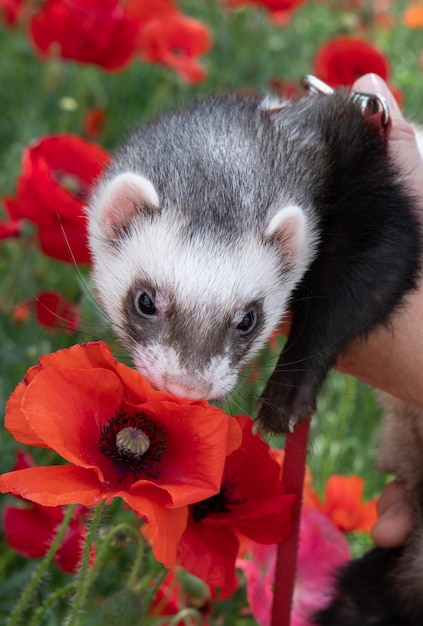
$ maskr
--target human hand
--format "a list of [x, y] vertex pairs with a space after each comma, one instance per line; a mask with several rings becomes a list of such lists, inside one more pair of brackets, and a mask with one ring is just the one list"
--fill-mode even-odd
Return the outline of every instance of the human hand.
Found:
[[403, 180], [408, 187], [417, 197], [421, 203], [421, 208], [423, 211], [423, 168], [422, 155], [420, 154], [413, 127], [409, 122], [405, 120], [395, 98], [384, 81], [380, 77], [375, 74], [368, 74], [359, 78], [353, 85], [352, 90], [365, 93], [376, 94], [383, 96], [387, 102], [390, 111], [391, 125], [388, 148], [390, 154], [396, 163], [403, 175]]
[[[355, 376], [374, 386], [417, 406], [423, 408], [423, 390], [420, 373], [423, 367], [423, 289], [420, 283], [420, 288], [408, 295], [405, 305], [396, 311], [390, 321], [390, 329], [382, 325], [373, 331], [366, 340], [357, 341], [347, 352], [338, 359], [337, 368]], [[352, 90], [368, 93], [377, 93], [385, 98], [389, 106], [392, 125], [389, 138], [388, 149], [400, 171], [402, 180], [411, 193], [415, 196], [423, 225], [423, 162], [418, 147], [413, 127], [405, 120], [395, 99], [384, 81], [373, 73], [357, 79]]]
[[386, 548], [393, 548], [404, 544], [412, 528], [412, 513], [410, 504], [404, 487], [399, 481], [393, 481], [385, 487], [378, 501], [377, 507], [378, 511], [378, 519], [371, 531], [371, 536], [374, 542], [381, 547]]

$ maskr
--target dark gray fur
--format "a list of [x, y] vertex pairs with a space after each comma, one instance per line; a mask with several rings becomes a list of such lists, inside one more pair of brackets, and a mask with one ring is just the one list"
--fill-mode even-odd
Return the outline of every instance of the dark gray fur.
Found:
[[[259, 109], [261, 99], [257, 96], [242, 96], [232, 93], [224, 96], [202, 100], [170, 115], [159, 117], [141, 128], [117, 154], [109, 171], [110, 177], [126, 171], [130, 162], [132, 171], [139, 171], [153, 183], [162, 201], [161, 209], [176, 211], [187, 226], [187, 237], [192, 232], [196, 237], [199, 233], [225, 240], [242, 237], [249, 228], [261, 231], [268, 216], [269, 207], [277, 201], [285, 199], [307, 205], [312, 197], [319, 193], [319, 181], [313, 179], [320, 168], [323, 155], [312, 142], [308, 145], [302, 138], [293, 136], [286, 124], [275, 124], [275, 119], [266, 111]], [[304, 116], [311, 107], [311, 101], [303, 102]], [[295, 117], [303, 115], [298, 110]]]

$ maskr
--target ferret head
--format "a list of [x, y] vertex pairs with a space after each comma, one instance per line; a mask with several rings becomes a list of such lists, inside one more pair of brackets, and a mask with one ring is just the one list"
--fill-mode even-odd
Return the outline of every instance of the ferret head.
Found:
[[232, 231], [220, 236], [194, 227], [184, 215], [175, 210], [164, 209], [159, 193], [151, 180], [134, 172], [124, 172], [101, 182], [90, 208], [90, 243], [93, 255], [93, 275], [98, 296], [117, 334], [129, 350], [136, 368], [156, 388], [190, 399], [212, 399], [224, 396], [234, 388], [241, 367], [262, 347], [280, 322], [292, 291], [308, 266], [313, 245], [304, 211], [296, 204], [269, 207], [268, 217], [261, 227], [248, 228], [242, 237]]

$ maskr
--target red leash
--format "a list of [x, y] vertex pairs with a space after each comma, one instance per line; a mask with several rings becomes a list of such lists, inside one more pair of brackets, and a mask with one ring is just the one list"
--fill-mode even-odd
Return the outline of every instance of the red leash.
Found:
[[282, 481], [287, 493], [295, 494], [297, 499], [293, 509], [293, 524], [287, 539], [278, 545], [274, 584], [274, 594], [271, 626], [289, 626], [294, 591], [298, 549], [303, 486], [305, 473], [309, 433], [311, 419], [300, 422], [295, 428], [294, 432], [287, 435], [286, 439]]

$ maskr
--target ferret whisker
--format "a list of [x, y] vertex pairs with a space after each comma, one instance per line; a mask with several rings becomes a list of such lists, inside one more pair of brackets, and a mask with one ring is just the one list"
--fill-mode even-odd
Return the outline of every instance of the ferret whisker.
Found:
[[[85, 282], [85, 279], [75, 258], [73, 251], [71, 247], [65, 230], [62, 223], [60, 215], [57, 213], [56, 215], [59, 223], [62, 234], [67, 250], [69, 254], [83, 290], [88, 298], [91, 304], [104, 315], [105, 313], [103, 309], [88, 288]], [[108, 320], [109, 322], [112, 320]]]

